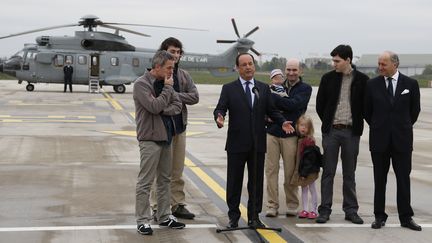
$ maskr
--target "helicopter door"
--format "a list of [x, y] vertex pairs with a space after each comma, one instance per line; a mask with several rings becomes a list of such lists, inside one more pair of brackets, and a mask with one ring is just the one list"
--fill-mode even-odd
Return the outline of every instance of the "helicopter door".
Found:
[[95, 77], [99, 77], [99, 65], [100, 67], [99, 59], [99, 55], [91, 55], [91, 67], [90, 76]]

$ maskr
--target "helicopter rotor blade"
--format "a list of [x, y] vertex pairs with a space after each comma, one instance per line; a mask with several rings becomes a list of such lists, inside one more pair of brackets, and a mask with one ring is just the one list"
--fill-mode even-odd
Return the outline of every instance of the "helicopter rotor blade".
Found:
[[235, 19], [233, 18], [231, 19], [234, 29], [234, 30], [238, 38], [240, 38], [240, 35], [236, 25]]
[[246, 38], [259, 29], [259, 28], [257, 25], [255, 28], [250, 31], [246, 34], [245, 33], [244, 38]]
[[154, 28], [158, 28], [175, 29], [183, 30], [198, 31], [209, 31], [205, 29], [187, 28], [182, 27], [168, 26], [154, 25], [136, 24], [123, 23], [119, 23], [103, 22], [102, 25], [107, 25], [105, 24], [114, 25], [120, 25], [137, 26], [150, 27]]
[[104, 23], [105, 24], [100, 24], [99, 26], [111, 29], [118, 30], [125, 32], [126, 32], [142, 36], [149, 37], [150, 37], [150, 35], [142, 33], [127, 29], [115, 26], [108, 25]]
[[252, 48], [250, 50], [258, 56], [262, 56], [261, 55], [256, 49]]
[[235, 40], [217, 40], [217, 43], [234, 43], [237, 41]]
[[38, 32], [55, 29], [67, 27], [71, 27], [78, 26], [78, 24], [66, 24], [68, 25], [63, 25], [48, 27], [31, 30], [23, 32], [12, 34], [5, 36], [1, 36], [0, 39], [3, 39], [18, 36], [33, 33]]

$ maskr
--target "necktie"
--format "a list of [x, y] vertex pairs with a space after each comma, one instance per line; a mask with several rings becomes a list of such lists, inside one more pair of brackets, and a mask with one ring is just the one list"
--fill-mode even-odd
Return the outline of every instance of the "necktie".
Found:
[[392, 78], [390, 77], [387, 78], [388, 82], [387, 91], [390, 97], [392, 102], [393, 102], [394, 92], [393, 94], [393, 89]]
[[252, 101], [251, 92], [249, 88], [249, 84], [252, 82], [248, 81], [244, 84], [246, 84], [245, 92], [248, 103], [250, 107], [251, 109], [252, 107]]

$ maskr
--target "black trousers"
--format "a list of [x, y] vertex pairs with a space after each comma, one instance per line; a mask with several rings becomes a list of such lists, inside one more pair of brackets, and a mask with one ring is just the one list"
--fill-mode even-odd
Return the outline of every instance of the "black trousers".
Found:
[[374, 196], [374, 210], [375, 218], [379, 219], [386, 220], [388, 216], [385, 212], [385, 208], [387, 175], [389, 170], [391, 160], [397, 183], [397, 206], [399, 217], [401, 223], [409, 221], [414, 214], [411, 207], [410, 190], [410, 175], [412, 164], [411, 157], [413, 152], [387, 152], [381, 153], [375, 152], [371, 152], [371, 154], [373, 165], [375, 187]]
[[[248, 220], [258, 219], [258, 214], [262, 211], [263, 191], [264, 161], [265, 153], [257, 153], [256, 160], [256, 174], [257, 178], [253, 178], [253, 170], [255, 165], [253, 159], [253, 154], [251, 150], [250, 152], [240, 153], [227, 153], [228, 160], [227, 173], [227, 190], [226, 198], [229, 210], [228, 215], [230, 219], [239, 219], [241, 214], [239, 208], [243, 183], [245, 165], [247, 164], [248, 174], [248, 181], [247, 186], [249, 198], [247, 207], [248, 209]], [[254, 191], [254, 186], [256, 189], [256, 195]], [[255, 205], [255, 208], [252, 206]]]
[[72, 79], [70, 78], [65, 78], [64, 83], [64, 92], [68, 91], [67, 90], [67, 86], [69, 83], [69, 89], [71, 93], [72, 91]]

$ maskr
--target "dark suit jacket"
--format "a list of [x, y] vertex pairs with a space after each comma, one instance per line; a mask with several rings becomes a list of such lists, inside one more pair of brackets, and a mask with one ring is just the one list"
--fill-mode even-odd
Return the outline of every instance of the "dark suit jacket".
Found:
[[[321, 130], [323, 134], [330, 132], [340, 95], [342, 80], [342, 73], [339, 73], [334, 70], [323, 75], [319, 87], [316, 99], [316, 110], [322, 122]], [[352, 133], [358, 136], [361, 136], [363, 131], [363, 116], [364, 92], [367, 80], [369, 80], [368, 76], [354, 69], [353, 72], [353, 80], [351, 86], [351, 99], [350, 99], [352, 118]]]
[[214, 111], [215, 120], [217, 119], [218, 113], [225, 117], [227, 110], [229, 113], [228, 132], [225, 150], [230, 153], [249, 152], [253, 148], [252, 127], [253, 122], [255, 125], [255, 134], [257, 137], [257, 152], [266, 152], [266, 141], [265, 118], [266, 113], [274, 121], [281, 125], [285, 120], [280, 113], [275, 107], [271, 98], [271, 93], [268, 85], [262, 82], [255, 80], [255, 87], [257, 87], [259, 91], [259, 99], [255, 98], [253, 108], [252, 110], [248, 105], [245, 92], [240, 80], [239, 79], [223, 85], [218, 104], [217, 105]]
[[399, 73], [399, 77], [395, 93], [393, 105], [391, 103], [390, 98], [387, 92], [386, 83], [383, 76], [379, 76], [368, 81], [367, 85], [365, 101], [365, 118], [370, 127], [369, 140], [369, 147], [371, 152], [389, 152], [390, 149], [395, 152], [411, 152], [413, 148], [413, 132], [412, 128], [417, 119], [420, 112], [420, 93], [417, 81]]
[[64, 66], [63, 70], [64, 72], [65, 79], [69, 78], [69, 80], [72, 76], [73, 71], [73, 67], [71, 66], [66, 66], [68, 65]]

